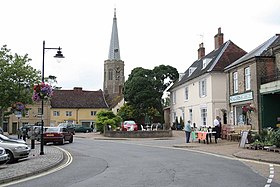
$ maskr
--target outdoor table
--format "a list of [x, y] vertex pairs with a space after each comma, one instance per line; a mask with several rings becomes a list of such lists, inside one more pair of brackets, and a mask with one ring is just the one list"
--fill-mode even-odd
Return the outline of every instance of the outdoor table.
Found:
[[[200, 140], [203, 140], [205, 144], [205, 139], [206, 141], [206, 143], [209, 144], [209, 140], [210, 138], [210, 143], [212, 143], [211, 136], [212, 138], [212, 134], [216, 134], [216, 132], [214, 131], [209, 132], [203, 131], [195, 131], [195, 132], [197, 135], [199, 143], [200, 143]], [[217, 139], [215, 136], [215, 143], [217, 143]]]

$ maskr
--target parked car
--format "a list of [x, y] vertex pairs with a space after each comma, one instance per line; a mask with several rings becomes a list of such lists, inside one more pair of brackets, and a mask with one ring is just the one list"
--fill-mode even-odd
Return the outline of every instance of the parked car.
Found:
[[1, 139], [4, 143], [5, 142], [20, 143], [23, 144], [21, 143], [26, 144], [26, 142], [25, 141], [21, 139], [17, 139], [11, 138], [7, 136], [0, 134], [0, 141]]
[[7, 153], [6, 155], [6, 152], [4, 148], [0, 147], [0, 165], [2, 165], [8, 162], [9, 158]]
[[131, 120], [127, 121], [124, 121], [121, 126], [123, 132], [124, 131], [137, 131], [138, 130], [138, 126], [135, 121]]
[[12, 163], [18, 161], [20, 159], [27, 158], [30, 152], [30, 149], [27, 144], [23, 143], [13, 142], [9, 142], [1, 140], [0, 141], [0, 147], [3, 147], [8, 155], [8, 162], [6, 163]]
[[67, 141], [70, 143], [74, 142], [73, 141], [73, 134], [68, 128], [62, 127], [49, 127], [44, 133], [44, 144], [46, 144], [50, 142], [54, 143], [58, 143], [62, 145]]
[[71, 132], [72, 132], [73, 135], [75, 135], [75, 129], [73, 124], [69, 123], [61, 123], [57, 126], [59, 127], [63, 127], [66, 128]]
[[4, 132], [2, 128], [0, 126], [0, 134], [4, 134]]
[[[40, 141], [41, 137], [41, 126], [37, 126], [33, 125], [35, 126], [31, 126], [29, 131], [28, 132], [28, 138], [33, 138], [38, 141]], [[45, 132], [48, 127], [43, 126], [45, 127], [43, 127], [44, 131], [42, 132]]]
[[81, 132], [86, 133], [93, 132], [93, 128], [81, 125], [74, 125], [75, 131], [76, 132]]

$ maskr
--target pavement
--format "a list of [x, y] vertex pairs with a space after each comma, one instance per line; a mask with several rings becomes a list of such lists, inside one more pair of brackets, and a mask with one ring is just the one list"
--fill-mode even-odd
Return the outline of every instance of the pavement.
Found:
[[[64, 162], [67, 157], [63, 151], [56, 146], [44, 146], [44, 155], [40, 155], [40, 142], [35, 142], [35, 149], [31, 149], [31, 152], [28, 158], [21, 160], [17, 162], [18, 163], [1, 165], [0, 168], [0, 185], [6, 183], [16, 180], [21, 179], [41, 173], [57, 167]], [[173, 137], [165, 138], [172, 140], [170, 145], [165, 145], [180, 148], [215, 154], [235, 158], [239, 158], [270, 163], [273, 164], [280, 165], [280, 153], [262, 150], [255, 150], [244, 148], [239, 147], [239, 143], [231, 141], [223, 140], [218, 140], [217, 144], [214, 143], [208, 144], [193, 142], [186, 144], [185, 141], [185, 135], [183, 131], [173, 131]], [[158, 141], [150, 141], [151, 138], [147, 139], [135, 138], [130, 139], [128, 138], [120, 139], [108, 138], [98, 133], [76, 133], [75, 138], [89, 138], [97, 140], [125, 140], [130, 141], [153, 142], [160, 142]], [[26, 141], [30, 146], [30, 139]], [[160, 138], [155, 139], [160, 141]]]

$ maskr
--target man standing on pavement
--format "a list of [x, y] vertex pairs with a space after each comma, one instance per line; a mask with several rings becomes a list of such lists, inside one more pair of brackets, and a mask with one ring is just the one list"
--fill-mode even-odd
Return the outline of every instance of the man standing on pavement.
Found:
[[191, 124], [190, 126], [191, 122], [189, 119], [184, 128], [186, 136], [186, 143], [190, 143], [189, 140], [190, 140], [190, 136], [192, 129], [191, 128]]
[[216, 118], [213, 123], [214, 123], [214, 131], [216, 132], [215, 137], [215, 139], [220, 138], [220, 131], [221, 133], [220, 128], [221, 124], [220, 121], [220, 117], [218, 116], [216, 116]]

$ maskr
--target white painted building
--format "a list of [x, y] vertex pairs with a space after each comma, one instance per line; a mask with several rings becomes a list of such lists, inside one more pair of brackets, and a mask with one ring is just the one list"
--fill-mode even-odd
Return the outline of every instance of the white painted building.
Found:
[[205, 49], [202, 42], [199, 46], [198, 53], [198, 59], [182, 74], [180, 74], [179, 78], [169, 90], [171, 98], [170, 117], [170, 123], [173, 124], [177, 117], [179, 122], [180, 116], [183, 120], [185, 124], [189, 119], [196, 127], [205, 126], [212, 126], [215, 117], [220, 115], [223, 124], [227, 123], [227, 116], [226, 105], [227, 107], [226, 94], [227, 90], [226, 73], [224, 73], [224, 68], [228, 65], [244, 55], [246, 52], [231, 41], [223, 42], [223, 34], [219, 27], [218, 32], [215, 36], [215, 49], [205, 56]]

